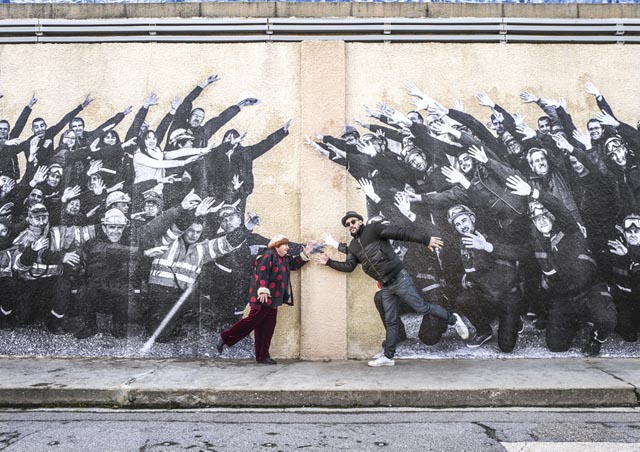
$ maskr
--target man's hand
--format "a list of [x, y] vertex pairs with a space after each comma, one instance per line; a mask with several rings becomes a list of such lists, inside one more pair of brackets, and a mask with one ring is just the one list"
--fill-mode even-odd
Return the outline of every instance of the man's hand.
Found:
[[45, 165], [43, 165], [38, 167], [30, 183], [30, 186], [33, 187], [45, 181], [46, 180], [49, 167]]
[[610, 248], [609, 251], [610, 253], [615, 254], [619, 256], [624, 256], [628, 253], [628, 249], [620, 240], [617, 240], [613, 241], [608, 241], [608, 244]]
[[377, 155], [377, 151], [375, 145], [371, 142], [362, 143], [364, 142], [358, 142], [356, 145], [357, 150], [361, 153], [367, 155], [371, 157], [375, 157]]
[[525, 139], [531, 139], [536, 137], [536, 132], [529, 126], [526, 123], [522, 123], [516, 127], [517, 132], [525, 136], [524, 140]]
[[591, 149], [592, 145], [590, 136], [587, 134], [583, 133], [580, 129], [577, 129], [573, 131], [573, 138], [577, 140], [579, 142], [585, 147], [586, 150]]
[[7, 140], [3, 143], [7, 146], [13, 146], [21, 144], [23, 141], [22, 139], [18, 138], [14, 138], [12, 139]]
[[89, 169], [88, 170], [86, 174], [89, 176], [99, 173], [102, 169], [103, 168], [103, 164], [102, 160], [91, 160]]
[[28, 103], [28, 107], [31, 108], [36, 104], [38, 99], [36, 97], [34, 92]]
[[514, 194], [521, 196], [528, 196], [532, 194], [532, 187], [523, 179], [519, 176], [516, 175], [507, 177], [506, 184], [507, 188], [509, 188], [512, 192]]
[[181, 207], [185, 210], [189, 211], [193, 210], [197, 208], [201, 202], [201, 198], [195, 193], [195, 189], [192, 189], [183, 199], [181, 202]]
[[195, 217], [201, 217], [205, 216], [212, 211], [213, 205], [215, 203], [215, 199], [212, 197], [206, 197], [198, 204], [195, 210]]
[[243, 108], [243, 107], [256, 105], [260, 102], [258, 98], [246, 98], [239, 101], [237, 105], [239, 108]]
[[486, 92], [480, 92], [475, 95], [477, 101], [478, 101], [479, 105], [493, 109], [495, 106], [495, 102], [491, 101], [493, 100], [488, 96]]
[[367, 105], [363, 105], [365, 113], [367, 116], [372, 118], [379, 119], [379, 115], [372, 111]]
[[15, 187], [16, 183], [15, 179], [8, 179], [2, 187], [1, 192], [5, 195], [12, 191]]
[[235, 174], [232, 179], [232, 183], [233, 189], [237, 191], [244, 183], [244, 181], [241, 181], [239, 175], [237, 174]]
[[127, 149], [128, 148], [136, 145], [138, 137], [134, 137], [124, 142], [121, 146], [123, 149]]
[[584, 86], [587, 93], [597, 98], [601, 96], [601, 94], [598, 88], [591, 82], [586, 82]]
[[483, 235], [476, 231], [475, 233], [465, 233], [462, 238], [462, 242], [466, 249], [474, 249], [491, 252], [493, 248], [490, 243], [488, 243], [486, 239]]
[[0, 216], [4, 216], [2, 217], [8, 216], [11, 212], [12, 209], [14, 205], [13, 201], [5, 204], [0, 207]]
[[438, 102], [434, 100], [430, 105], [428, 109], [428, 113], [436, 115], [441, 118], [448, 115], [449, 113], [449, 109], [445, 107], [441, 104]]
[[129, 106], [125, 108], [122, 113], [123, 113], [124, 116], [126, 116], [132, 112], [133, 110], [133, 106]]
[[464, 174], [452, 167], [442, 167], [441, 170], [442, 173], [450, 184], [455, 184], [457, 183], [461, 185], [467, 190], [471, 184]]
[[211, 84], [221, 79], [217, 76], [219, 75], [210, 75], [206, 80], [199, 85], [200, 87], [204, 89], [205, 88]]
[[106, 186], [102, 178], [98, 176], [98, 178], [94, 183], [92, 189], [95, 195], [98, 196], [102, 195], [102, 194], [106, 188]]
[[36, 252], [46, 249], [49, 247], [49, 241], [46, 235], [38, 239], [31, 244], [31, 248]]
[[375, 192], [372, 181], [366, 178], [358, 178], [358, 183], [365, 194], [365, 195], [375, 203], [379, 203], [381, 199]]
[[62, 203], [65, 203], [74, 198], [80, 195], [81, 191], [80, 187], [81, 186], [77, 185], [73, 187], [66, 187], [61, 198]]
[[291, 118], [287, 120], [283, 126], [283, 129], [285, 133], [288, 133], [292, 122], [292, 118]]
[[451, 109], [454, 110], [462, 112], [464, 112], [464, 106], [463, 102], [459, 99], [454, 99], [452, 103]]
[[416, 216], [411, 210], [411, 206], [410, 202], [407, 198], [406, 194], [403, 192], [397, 192], [394, 196], [394, 206], [406, 217], [411, 221], [415, 221]]
[[597, 120], [604, 125], [612, 126], [612, 127], [616, 128], [620, 126], [620, 122], [618, 121], [612, 116], [608, 113], [606, 111], [602, 110], [602, 111], [598, 113], [595, 115], [595, 119]]
[[86, 108], [93, 100], [91, 97], [91, 93], [89, 93], [85, 98], [81, 104], [82, 108]]
[[174, 116], [181, 103], [180, 97], [176, 96], [171, 100], [170, 114]]
[[327, 265], [329, 258], [325, 253], [320, 253], [322, 254], [315, 254], [313, 258], [314, 262], [318, 264], [325, 265]]
[[575, 149], [562, 134], [558, 133], [554, 134], [551, 135], [551, 136], [555, 142], [557, 147], [560, 149], [569, 153], [572, 153]]
[[524, 124], [525, 124], [525, 118], [522, 114], [518, 113], [514, 113], [512, 116], [514, 120], [516, 127], [521, 125]]
[[533, 103], [538, 101], [538, 97], [528, 92], [525, 91], [520, 93], [520, 97], [523, 102], [526, 103]]
[[64, 254], [62, 261], [65, 265], [66, 264], [73, 266], [76, 266], [80, 264], [80, 256], [76, 253], [70, 252]]
[[404, 87], [407, 91], [408, 95], [414, 97], [418, 98], [423, 99], [427, 97], [415, 84], [409, 83], [404, 83]]
[[443, 240], [439, 237], [431, 237], [429, 242], [428, 247], [431, 251], [434, 251], [443, 247], [445, 245], [444, 244]]
[[147, 109], [150, 107], [158, 104], [158, 100], [159, 100], [158, 96], [154, 93], [151, 93], [149, 97], [145, 102], [142, 107]]
[[144, 251], [145, 258], [146, 257], [152, 258], [161, 257], [169, 248], [169, 246], [158, 246], [160, 247], [151, 248]]
[[488, 157], [483, 147], [479, 147], [475, 145], [474, 145], [470, 147], [469, 148], [469, 155], [476, 160], [481, 163], [487, 163], [488, 161]]

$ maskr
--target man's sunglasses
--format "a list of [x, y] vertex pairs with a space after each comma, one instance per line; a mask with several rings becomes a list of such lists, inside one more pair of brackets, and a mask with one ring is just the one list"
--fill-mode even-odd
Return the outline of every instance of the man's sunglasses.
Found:
[[355, 219], [353, 219], [345, 222], [345, 227], [350, 227], [348, 226], [356, 225], [359, 220]]

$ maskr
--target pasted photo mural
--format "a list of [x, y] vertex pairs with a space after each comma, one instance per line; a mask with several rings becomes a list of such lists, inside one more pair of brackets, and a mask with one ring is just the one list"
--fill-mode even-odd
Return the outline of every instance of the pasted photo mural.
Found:
[[[238, 75], [219, 66], [220, 71], [209, 75], [201, 69], [181, 72], [180, 86], [191, 85], [186, 92], [156, 81], [122, 89], [137, 95], [123, 100], [145, 99], [139, 104], [112, 111], [112, 100], [98, 112], [92, 107], [105, 99], [105, 90], [117, 90], [119, 77], [101, 79], [88, 95], [74, 98], [44, 97], [52, 91], [34, 79], [33, 94], [18, 117], [4, 116], [0, 124], [0, 233], [1, 237], [0, 354], [107, 355], [200, 356], [212, 353], [217, 333], [242, 317], [247, 301], [254, 260], [267, 250], [269, 227], [261, 228], [261, 211], [247, 206], [258, 182], [253, 164], [287, 140], [291, 124], [291, 109], [267, 118], [274, 111], [262, 106], [270, 102], [251, 79], [245, 85]], [[252, 345], [249, 339], [225, 356], [251, 356]], [[155, 83], [164, 95], [151, 92], [142, 97], [139, 91]], [[50, 108], [46, 115], [38, 107], [44, 103]], [[299, 251], [297, 243], [290, 243], [291, 253]], [[10, 89], [2, 91], [5, 97], [15, 96]], [[220, 99], [236, 98], [225, 106]], [[187, 80], [192, 72], [203, 76]], [[153, 64], [142, 57], [140, 62]]]
[[[640, 316], [637, 290], [640, 236], [638, 158], [640, 139], [638, 118], [624, 115], [606, 95], [615, 86], [595, 84], [586, 78], [564, 81], [580, 92], [580, 100], [566, 99], [560, 88], [549, 84], [536, 92], [524, 85], [516, 92], [504, 92], [493, 83], [488, 86], [505, 103], [499, 103], [485, 91], [476, 91], [474, 97], [457, 89], [455, 80], [444, 90], [442, 81], [447, 75], [436, 55], [424, 51], [425, 61], [436, 61], [424, 86], [406, 81], [415, 67], [402, 74], [407, 61], [387, 48], [373, 53], [361, 46], [353, 52], [352, 64], [376, 61], [390, 68], [386, 78], [378, 71], [359, 73], [352, 85], [349, 123], [333, 136], [323, 130], [309, 131], [304, 143], [336, 166], [343, 166], [366, 199], [363, 228], [353, 227], [347, 219], [349, 251], [342, 237], [324, 236], [324, 243], [335, 250], [327, 264], [336, 270], [351, 271], [353, 261], [380, 283], [372, 298], [379, 315], [379, 325], [396, 329], [384, 292], [397, 282], [384, 280], [390, 260], [382, 247], [370, 245], [371, 225], [382, 223], [379, 235], [391, 239], [396, 252], [425, 301], [463, 315], [471, 333], [464, 342], [447, 326], [446, 317], [434, 314], [418, 315], [405, 304], [397, 335], [400, 341], [397, 357], [581, 356], [618, 355], [636, 356]], [[430, 252], [425, 243], [411, 243], [418, 237], [440, 237], [445, 245]], [[452, 97], [445, 100], [426, 90], [432, 85]], [[460, 62], [451, 64], [449, 78], [459, 78]], [[393, 351], [383, 342], [381, 353], [392, 359]], [[521, 68], [515, 67], [509, 85], [519, 79]], [[406, 80], [398, 85], [382, 84], [389, 81]], [[488, 78], [497, 73], [490, 68]]]

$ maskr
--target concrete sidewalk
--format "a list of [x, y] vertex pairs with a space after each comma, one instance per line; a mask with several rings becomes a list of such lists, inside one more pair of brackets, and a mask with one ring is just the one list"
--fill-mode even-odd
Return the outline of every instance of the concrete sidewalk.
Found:
[[371, 369], [362, 361], [304, 362], [300, 361], [284, 362], [274, 366], [256, 364], [252, 361], [100, 358], [39, 358], [1, 357], [0, 362], [0, 407], [144, 407], [148, 408], [245, 407], [365, 407], [386, 406], [409, 407], [504, 407], [523, 406], [546, 407], [640, 407], [640, 359], [524, 359], [492, 360], [396, 360], [396, 367]]

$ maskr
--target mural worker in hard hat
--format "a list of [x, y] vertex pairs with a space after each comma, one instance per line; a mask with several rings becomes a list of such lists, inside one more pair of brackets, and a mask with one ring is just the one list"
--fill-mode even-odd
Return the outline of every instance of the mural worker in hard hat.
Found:
[[601, 346], [616, 326], [616, 309], [606, 284], [600, 278], [596, 263], [592, 256], [580, 226], [565, 205], [551, 194], [534, 189], [519, 176], [512, 176], [507, 179], [507, 186], [517, 195], [530, 197], [529, 210], [535, 228], [533, 232], [535, 257], [542, 271], [542, 286], [549, 295], [549, 314], [546, 332], [546, 344], [551, 352], [562, 352], [568, 350], [582, 322], [592, 324], [592, 328], [586, 328], [587, 336], [583, 351], [588, 356], [597, 356], [600, 352]]
[[466, 316], [475, 327], [476, 331], [466, 344], [470, 348], [478, 348], [493, 338], [493, 333], [490, 322], [498, 318], [498, 344], [501, 352], [513, 352], [522, 324], [520, 314], [522, 307], [522, 295], [520, 290], [517, 266], [520, 257], [527, 254], [528, 247], [500, 243], [487, 232], [483, 233], [476, 228], [476, 214], [465, 205], [455, 205], [448, 210], [448, 220], [461, 237], [460, 251], [465, 273], [462, 279], [462, 286], [465, 290], [460, 292], [456, 300], [456, 305], [460, 313]]
[[113, 315], [112, 326], [112, 335], [117, 338], [126, 337], [128, 321], [129, 283], [130, 259], [136, 255], [137, 249], [121, 243], [125, 230], [129, 225], [129, 221], [123, 212], [117, 208], [111, 208], [105, 214], [101, 221], [101, 230], [94, 239], [90, 240], [83, 245], [82, 249], [86, 271], [85, 283], [80, 286], [77, 294], [79, 314], [83, 321], [83, 327], [74, 335], [80, 340], [94, 335], [98, 333], [96, 317], [97, 312], [106, 313]]
[[277, 319], [277, 308], [283, 304], [293, 305], [293, 296], [290, 290], [290, 271], [298, 270], [308, 262], [313, 244], [309, 241], [298, 255], [289, 255], [289, 239], [280, 233], [273, 237], [269, 242], [267, 251], [255, 258], [254, 265], [254, 270], [249, 291], [249, 298], [250, 310], [248, 316], [236, 322], [229, 328], [221, 333], [217, 345], [218, 352], [222, 353], [225, 345], [232, 346], [254, 331], [255, 357], [257, 362], [263, 364], [278, 364], [270, 356], [269, 350]]
[[469, 334], [468, 328], [459, 315], [448, 311], [439, 305], [427, 303], [418, 292], [413, 281], [391, 245], [390, 240], [396, 240], [423, 243], [432, 251], [444, 245], [439, 237], [430, 236], [414, 231], [380, 223], [364, 224], [363, 217], [355, 211], [348, 211], [341, 220], [342, 225], [347, 229], [354, 239], [349, 243], [346, 262], [333, 261], [325, 253], [318, 255], [317, 262], [343, 272], [351, 272], [361, 263], [365, 273], [380, 283], [385, 317], [386, 337], [384, 355], [368, 362], [370, 367], [393, 366], [396, 346], [398, 339], [399, 307], [400, 301], [405, 302], [420, 314], [429, 314], [444, 320], [455, 329], [462, 339], [467, 339]]

